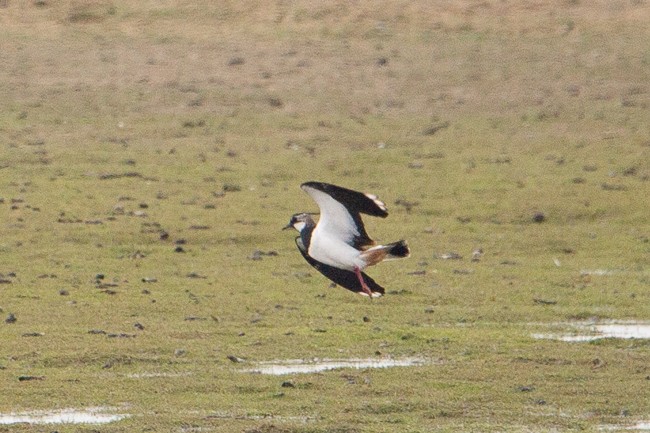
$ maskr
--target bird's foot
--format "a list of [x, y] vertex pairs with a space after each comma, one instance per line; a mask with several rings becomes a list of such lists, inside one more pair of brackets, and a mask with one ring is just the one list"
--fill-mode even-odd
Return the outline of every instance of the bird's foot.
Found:
[[373, 297], [373, 293], [369, 287], [368, 287], [363, 278], [360, 268], [359, 268], [355, 266], [354, 271], [357, 277], [358, 278], [364, 293], [369, 296], [370, 299], [374, 298]]

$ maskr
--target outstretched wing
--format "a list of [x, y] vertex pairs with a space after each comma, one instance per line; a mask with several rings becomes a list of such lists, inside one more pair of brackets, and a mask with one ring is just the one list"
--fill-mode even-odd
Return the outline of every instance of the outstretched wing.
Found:
[[[313, 267], [326, 277], [338, 285], [355, 293], [365, 293], [357, 277], [354, 272], [341, 269], [321, 263], [309, 256], [306, 252], [305, 246], [302, 242], [301, 237], [296, 237], [296, 243], [299, 250], [306, 261]], [[372, 292], [381, 295], [385, 294], [385, 289], [377, 283], [370, 277], [366, 274], [362, 273], [364, 280]]]
[[333, 237], [338, 238], [358, 249], [374, 245], [374, 241], [367, 234], [360, 215], [360, 213], [385, 218], [388, 214], [385, 204], [379, 200], [376, 196], [355, 191], [327, 183], [317, 182], [305, 182], [300, 187], [315, 200], [320, 209], [319, 230]]

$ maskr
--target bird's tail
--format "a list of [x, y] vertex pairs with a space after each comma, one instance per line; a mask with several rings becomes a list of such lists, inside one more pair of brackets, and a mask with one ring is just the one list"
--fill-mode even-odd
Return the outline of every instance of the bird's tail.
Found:
[[387, 254], [385, 260], [405, 258], [410, 256], [410, 250], [405, 240], [401, 240], [396, 242], [385, 245], [382, 247], [386, 248]]
[[374, 265], [382, 261], [408, 257], [410, 254], [410, 250], [405, 240], [401, 240], [399, 241], [384, 245], [380, 245], [374, 246], [362, 252], [361, 255], [369, 266]]

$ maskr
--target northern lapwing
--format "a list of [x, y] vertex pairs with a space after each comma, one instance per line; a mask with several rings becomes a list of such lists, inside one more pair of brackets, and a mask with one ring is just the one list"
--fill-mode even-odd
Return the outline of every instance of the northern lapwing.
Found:
[[408, 257], [411, 254], [406, 242], [402, 240], [384, 245], [379, 245], [367, 235], [360, 214], [364, 214], [385, 218], [388, 214], [385, 204], [374, 195], [359, 192], [331, 184], [311, 181], [302, 184], [301, 188], [315, 200], [320, 210], [319, 222], [315, 222], [310, 213], [302, 213], [294, 214], [285, 229], [294, 228], [301, 234], [295, 240], [299, 250], [307, 262], [335, 283], [349, 290], [372, 298], [381, 296], [386, 290], [362, 271], [366, 268], [386, 260]]

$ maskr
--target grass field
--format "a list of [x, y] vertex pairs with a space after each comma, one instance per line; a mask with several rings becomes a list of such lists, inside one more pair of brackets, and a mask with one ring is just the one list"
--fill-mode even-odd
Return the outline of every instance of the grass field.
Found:
[[[547, 1], [260, 1], [0, 0], [0, 415], [99, 407], [129, 417], [102, 425], [0, 424], [0, 432], [102, 431], [297, 433], [302, 432], [616, 431], [650, 421], [650, 340], [609, 338], [577, 343], [533, 336], [564, 331], [582, 323], [647, 322], [650, 315], [650, 5], [645, 0]], [[298, 185], [306, 180], [319, 180], [378, 194], [391, 211], [387, 220], [365, 219], [368, 232], [379, 241], [409, 240], [412, 258], [375, 267], [367, 272], [387, 288], [387, 296], [373, 301], [333, 287], [301, 258], [289, 233], [280, 230], [295, 212], [317, 210]], [[408, 356], [424, 361], [411, 367], [349, 369], [276, 376], [246, 372], [261, 362], [292, 359], [402, 359]], [[470, 260], [477, 247], [484, 251], [479, 261]]]

